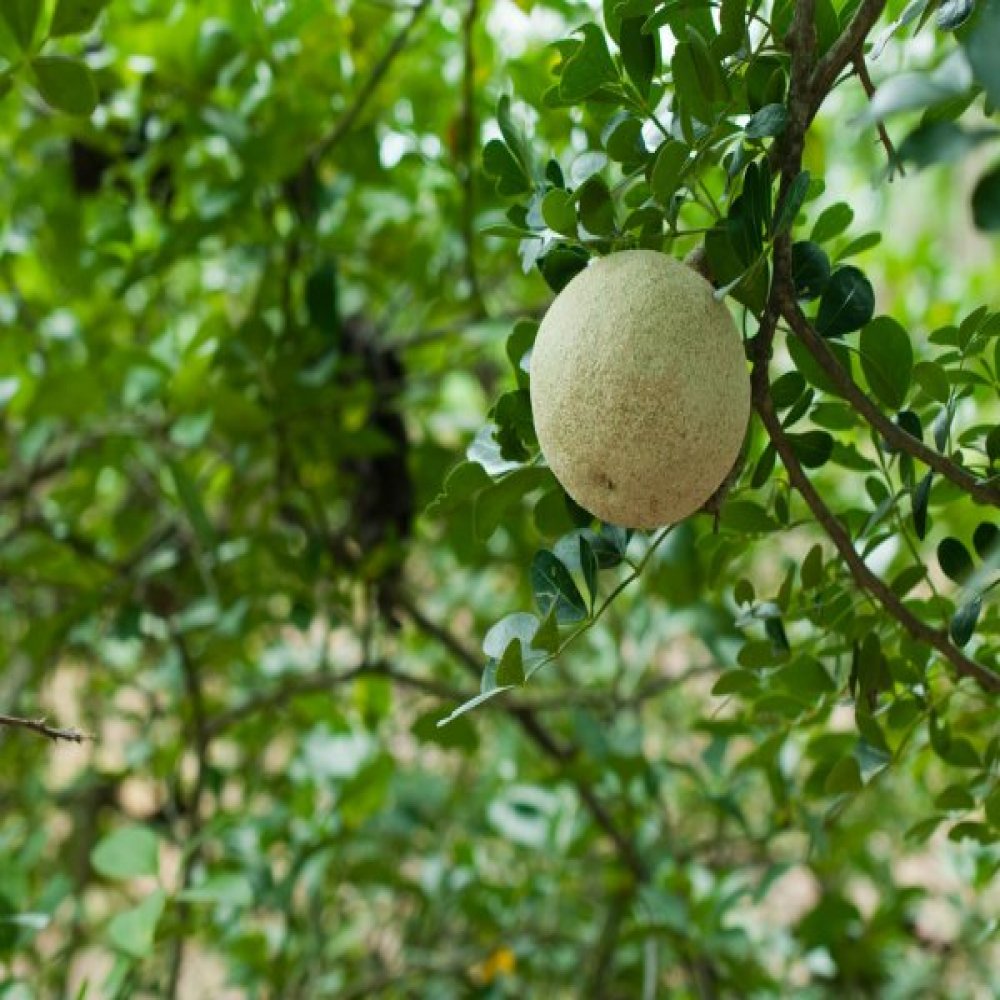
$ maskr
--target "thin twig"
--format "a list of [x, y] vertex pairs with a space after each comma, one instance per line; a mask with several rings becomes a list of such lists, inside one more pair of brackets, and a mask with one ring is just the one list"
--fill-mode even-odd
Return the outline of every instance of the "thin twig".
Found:
[[311, 153], [314, 162], [322, 159], [346, 136], [364, 110], [396, 58], [404, 49], [412, 31], [430, 5], [430, 0], [422, 0], [413, 9], [408, 19], [383, 55], [373, 68], [369, 76], [351, 104], [333, 126], [331, 130], [318, 141]]
[[77, 743], [93, 740], [94, 736], [74, 728], [59, 728], [48, 725], [45, 717], [30, 719], [0, 714], [0, 728], [16, 728], [31, 731], [55, 741], [65, 741]]
[[[884, 122], [880, 118], [876, 125], [878, 136], [886, 152], [888, 163], [888, 181], [892, 181], [897, 170], [901, 178], [905, 176], [905, 170], [886, 129]], [[863, 52], [859, 49], [853, 57], [853, 65], [867, 96], [869, 100], [875, 95], [875, 88], [869, 73]]]

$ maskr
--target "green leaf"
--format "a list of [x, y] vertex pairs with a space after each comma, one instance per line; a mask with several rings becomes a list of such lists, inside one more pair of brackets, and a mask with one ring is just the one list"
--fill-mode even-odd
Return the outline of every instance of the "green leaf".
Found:
[[960, 647], [965, 646], [972, 637], [982, 609], [982, 597], [977, 594], [960, 606], [953, 616], [950, 623], [950, 634], [953, 641]]
[[973, 535], [973, 546], [978, 556], [984, 560], [990, 559], [997, 554], [994, 550], [1000, 540], [1000, 530], [992, 522], [981, 522], [976, 528]]
[[912, 507], [914, 526], [918, 539], [922, 540], [926, 537], [927, 525], [927, 515], [930, 490], [933, 478], [933, 472], [928, 472], [917, 485], [913, 494]]
[[817, 331], [824, 337], [833, 338], [860, 329], [872, 318], [875, 302], [874, 291], [870, 282], [861, 270], [853, 266], [848, 265], [839, 268], [833, 272], [822, 295], [816, 322]]
[[530, 578], [536, 602], [544, 617], [554, 607], [558, 624], [570, 624], [585, 620], [588, 616], [588, 609], [577, 587], [565, 565], [549, 550], [541, 550], [536, 553], [531, 565]]
[[906, 330], [893, 318], [881, 315], [865, 325], [861, 332], [859, 347], [861, 355], [861, 366], [870, 387], [877, 398], [892, 411], [903, 408], [909, 388], [914, 361], [913, 348]]
[[790, 231], [809, 191], [810, 175], [808, 171], [802, 171], [794, 179], [789, 186], [785, 195], [779, 204], [774, 223], [774, 234], [777, 236]]
[[650, 33], [643, 33], [642, 28], [646, 18], [641, 16], [624, 18], [621, 23], [619, 41], [624, 68], [639, 92], [644, 98], [649, 96], [657, 64], [657, 35]]
[[953, 537], [947, 537], [939, 543], [937, 551], [938, 560], [942, 570], [947, 577], [958, 584], [964, 584], [973, 571], [973, 563], [970, 555], [964, 545], [957, 539]]
[[583, 40], [574, 53], [567, 61], [563, 69], [559, 84], [559, 95], [562, 101], [575, 104], [583, 100], [608, 83], [617, 82], [618, 74], [607, 46], [604, 34], [596, 24], [588, 23], [581, 27], [579, 33], [583, 35]]
[[914, 365], [912, 374], [913, 379], [928, 396], [935, 401], [946, 405], [950, 397], [950, 386], [946, 374], [939, 364], [929, 361], [922, 361]]
[[1000, 232], [1000, 165], [994, 167], [979, 179], [973, 192], [972, 199], [972, 208], [973, 220], [978, 228], [988, 232]]
[[49, 35], [54, 38], [83, 33], [91, 28], [99, 15], [109, 4], [111, 0], [58, 0], [52, 20]]
[[96, 871], [108, 878], [117, 879], [127, 879], [144, 876], [156, 876], [159, 872], [159, 838], [149, 828], [141, 826], [130, 826], [117, 829], [100, 840], [91, 852], [91, 863]]
[[337, 272], [335, 266], [330, 260], [322, 264], [306, 278], [305, 300], [310, 323], [318, 330], [332, 337], [338, 333], [339, 328]]
[[830, 260], [825, 251], [814, 242], [800, 241], [792, 245], [792, 274], [797, 296], [804, 300], [814, 299], [820, 296], [828, 283], [831, 272]]
[[62, 56], [36, 57], [31, 63], [39, 91], [47, 103], [55, 109], [72, 115], [86, 117], [96, 109], [98, 96], [96, 84], [90, 71], [82, 62]]
[[698, 35], [691, 33], [688, 40], [678, 42], [671, 61], [671, 66], [675, 90], [682, 107], [702, 123], [709, 124], [713, 118], [714, 103], [725, 99], [727, 90], [721, 68]]
[[809, 589], [819, 586], [823, 580], [822, 546], [817, 542], [808, 552], [801, 565], [800, 573], [803, 587]]
[[215, 532], [206, 512], [197, 486], [180, 461], [168, 460], [167, 465], [171, 473], [176, 491], [190, 523], [202, 547], [207, 551], [214, 549], [216, 542]]
[[524, 612], [513, 612], [491, 626], [483, 640], [483, 652], [489, 658], [500, 660], [511, 643], [516, 640], [520, 642], [524, 650], [530, 648], [540, 625], [539, 619], [535, 615]]
[[578, 192], [580, 221], [587, 231], [594, 235], [601, 236], [613, 235], [616, 230], [613, 201], [607, 184], [601, 177], [595, 176], [589, 179]]
[[841, 202], [830, 206], [821, 213], [813, 227], [809, 238], [816, 243], [822, 243], [832, 239], [844, 232], [850, 225], [854, 217], [854, 212], [848, 204]]
[[997, 55], [1000, 50], [1000, 2], [996, 0], [980, 0], [975, 18], [962, 41], [969, 64], [978, 83], [983, 86], [994, 108], [1000, 107], [1000, 60]]
[[825, 783], [825, 791], [829, 794], [851, 793], [860, 790], [863, 786], [859, 764], [854, 756], [840, 758], [828, 774]]
[[650, 176], [650, 186], [657, 200], [663, 205], [667, 205], [678, 187], [689, 160], [689, 150], [682, 142], [668, 138], [658, 149]]
[[522, 685], [525, 681], [524, 664], [522, 653], [522, 644], [520, 639], [514, 638], [507, 646], [497, 664], [496, 671], [496, 684], [501, 687], [510, 687]]
[[473, 510], [476, 536], [482, 541], [488, 540], [500, 525], [508, 511], [517, 504], [530, 492], [551, 481], [547, 470], [535, 467], [523, 467], [512, 471], [478, 493], [475, 498]]
[[608, 121], [602, 132], [602, 142], [610, 159], [617, 162], [630, 164], [645, 158], [646, 151], [642, 136], [642, 121], [629, 113], [621, 112]]
[[590, 258], [586, 250], [581, 247], [558, 243], [550, 251], [538, 261], [538, 267], [543, 277], [551, 289], [557, 293], [563, 289], [575, 275], [585, 268]]
[[798, 434], [787, 434], [788, 439], [800, 462], [806, 468], [813, 469], [821, 467], [829, 460], [832, 454], [834, 442], [832, 436], [828, 432], [816, 430]]
[[11, 34], [22, 51], [26, 52], [31, 49], [43, 4], [42, 0], [3, 0], [0, 4], [0, 16], [6, 24]]
[[136, 959], [146, 958], [153, 953], [156, 930], [165, 906], [166, 896], [162, 889], [156, 889], [135, 908], [116, 914], [108, 924], [107, 932], [109, 940], [113, 947]]
[[505, 143], [499, 139], [490, 139], [483, 148], [483, 168], [485, 173], [495, 179], [497, 193], [509, 196], [532, 190], [531, 181], [521, 165]]
[[575, 237], [577, 232], [576, 215], [576, 209], [573, 197], [569, 192], [559, 189], [554, 189], [546, 193], [541, 204], [541, 214], [547, 226], [555, 231], [566, 236]]
[[787, 124], [788, 116], [787, 110], [783, 104], [773, 103], [764, 106], [751, 116], [744, 129], [747, 139], [760, 139], [780, 135], [784, 130]]

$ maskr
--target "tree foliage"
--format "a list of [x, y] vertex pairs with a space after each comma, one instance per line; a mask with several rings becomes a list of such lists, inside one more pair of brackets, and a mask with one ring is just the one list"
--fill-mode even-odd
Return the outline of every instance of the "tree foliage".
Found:
[[[7, 778], [0, 788], [0, 997], [161, 997], [584, 996], [986, 995], [998, 988], [990, 887], [1000, 861], [998, 574], [1000, 315], [995, 298], [1000, 2], [606, 0], [600, 9], [568, 0], [385, 3], [300, 0], [9, 0], [0, 9], [0, 421], [0, 755]], [[744, 336], [756, 410], [740, 465], [702, 513], [649, 535], [598, 522], [566, 496], [538, 453], [529, 397], [531, 345], [546, 305], [591, 258], [640, 245], [689, 259], [733, 310]]]

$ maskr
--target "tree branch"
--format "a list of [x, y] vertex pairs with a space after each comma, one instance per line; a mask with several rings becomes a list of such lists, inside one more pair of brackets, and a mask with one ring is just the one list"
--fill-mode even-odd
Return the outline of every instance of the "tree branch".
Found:
[[959, 676], [975, 679], [986, 691], [1000, 692], [1000, 675], [970, 659], [955, 646], [944, 632], [931, 627], [913, 614], [884, 581], [871, 570], [857, 552], [844, 526], [831, 512], [809, 480], [798, 460], [775, 412], [768, 387], [756, 397], [755, 405], [770, 438], [787, 471], [791, 482], [803, 497], [812, 513], [834, 544], [858, 585], [869, 594], [916, 639], [932, 647], [953, 666]]
[[[886, 153], [888, 162], [888, 179], [891, 184], [896, 170], [902, 178], [906, 173], [903, 165], [899, 158], [883, 121], [879, 119], [876, 124], [877, 133]], [[853, 62], [855, 70], [869, 100], [874, 96], [875, 87], [870, 77], [863, 52], [859, 49], [854, 53]]]
[[317, 142], [310, 155], [314, 162], [324, 158], [345, 137], [364, 110], [397, 56], [403, 51], [412, 31], [429, 6], [430, 0], [422, 0], [413, 8], [409, 18], [400, 30], [388, 48], [373, 68], [368, 78], [350, 105], [333, 126], [331, 130]]
[[[878, 601], [913, 637], [929, 645], [950, 663], [959, 676], [972, 678], [988, 691], [1000, 691], [1000, 675], [968, 658], [949, 639], [948, 635], [918, 619], [882, 579], [872, 572], [857, 551], [846, 529], [830, 510], [807, 477], [776, 414], [770, 392], [768, 370], [778, 318], [784, 313], [807, 346], [820, 352], [819, 362], [828, 354], [834, 365], [823, 368], [892, 444], [897, 441], [910, 452], [916, 441], [886, 419], [845, 373], [798, 308], [791, 268], [791, 236], [786, 233], [774, 240], [774, 281], [757, 335], [751, 343], [753, 404], [791, 481], [837, 549], [859, 587]], [[782, 192], [800, 171], [804, 134], [840, 70], [851, 61], [885, 4], [863, 0], [847, 29], [807, 77], [804, 69], [809, 59], [808, 27], [812, 4], [799, 4], [787, 39], [792, 56], [792, 77], [788, 126], [773, 148], [775, 160], [782, 166]], [[933, 468], [940, 464], [941, 457], [932, 452], [923, 458]], [[953, 476], [958, 467], [949, 462]]]
[[814, 328], [799, 306], [793, 292], [783, 283], [777, 287], [779, 309], [796, 335], [844, 397], [891, 446], [910, 455], [953, 483], [979, 502], [1000, 507], [1000, 486], [981, 481], [962, 467], [908, 433], [887, 417], [855, 382]]
[[855, 54], [861, 52], [866, 37], [880, 17], [886, 5], [885, 0], [862, 0], [852, 19], [844, 31], [819, 61], [812, 73], [809, 85], [810, 110], [809, 121], [814, 117], [843, 69], [853, 62]]
[[293, 677], [271, 690], [252, 697], [243, 703], [217, 715], [207, 723], [206, 730], [210, 737], [214, 738], [233, 726], [257, 714], [280, 709], [297, 698], [332, 691], [359, 678], [381, 676], [405, 687], [409, 687], [448, 701], [464, 701], [474, 696], [472, 692], [460, 690], [432, 679], [419, 677], [399, 671], [387, 663], [381, 662], [365, 663], [339, 673], [321, 672]]
[[[648, 874], [645, 864], [631, 838], [624, 832], [584, 778], [567, 767], [580, 752], [574, 744], [562, 744], [554, 737], [529, 707], [507, 703], [502, 705], [504, 712], [513, 718], [545, 755], [566, 770], [566, 774], [592, 817], [612, 841], [621, 861], [639, 882], [646, 880]], [[462, 642], [447, 629], [430, 619], [408, 595], [396, 593], [393, 598], [397, 606], [419, 629], [442, 644], [471, 676], [479, 678], [482, 667], [479, 658], [466, 648]]]
[[92, 735], [81, 731], [75, 728], [59, 728], [48, 725], [46, 718], [30, 719], [0, 714], [0, 728], [15, 728], [34, 732], [56, 742], [63, 741], [78, 743], [95, 739]]

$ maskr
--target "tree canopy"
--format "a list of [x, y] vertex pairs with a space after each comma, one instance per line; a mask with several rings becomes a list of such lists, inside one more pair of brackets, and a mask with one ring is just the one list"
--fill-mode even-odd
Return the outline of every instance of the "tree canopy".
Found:
[[[996, 242], [1000, 227], [1000, 1], [387, 0], [4, 0], [0, 17], [0, 792], [0, 998], [633, 997], [991, 996], [999, 989], [996, 886], [1000, 833], [1000, 547], [1000, 320]], [[529, 399], [532, 343], [551, 300], [594, 258], [641, 246], [687, 260], [730, 308], [743, 337], [755, 410], [737, 468], [699, 514], [651, 533], [599, 521], [569, 498], [540, 454]]]

